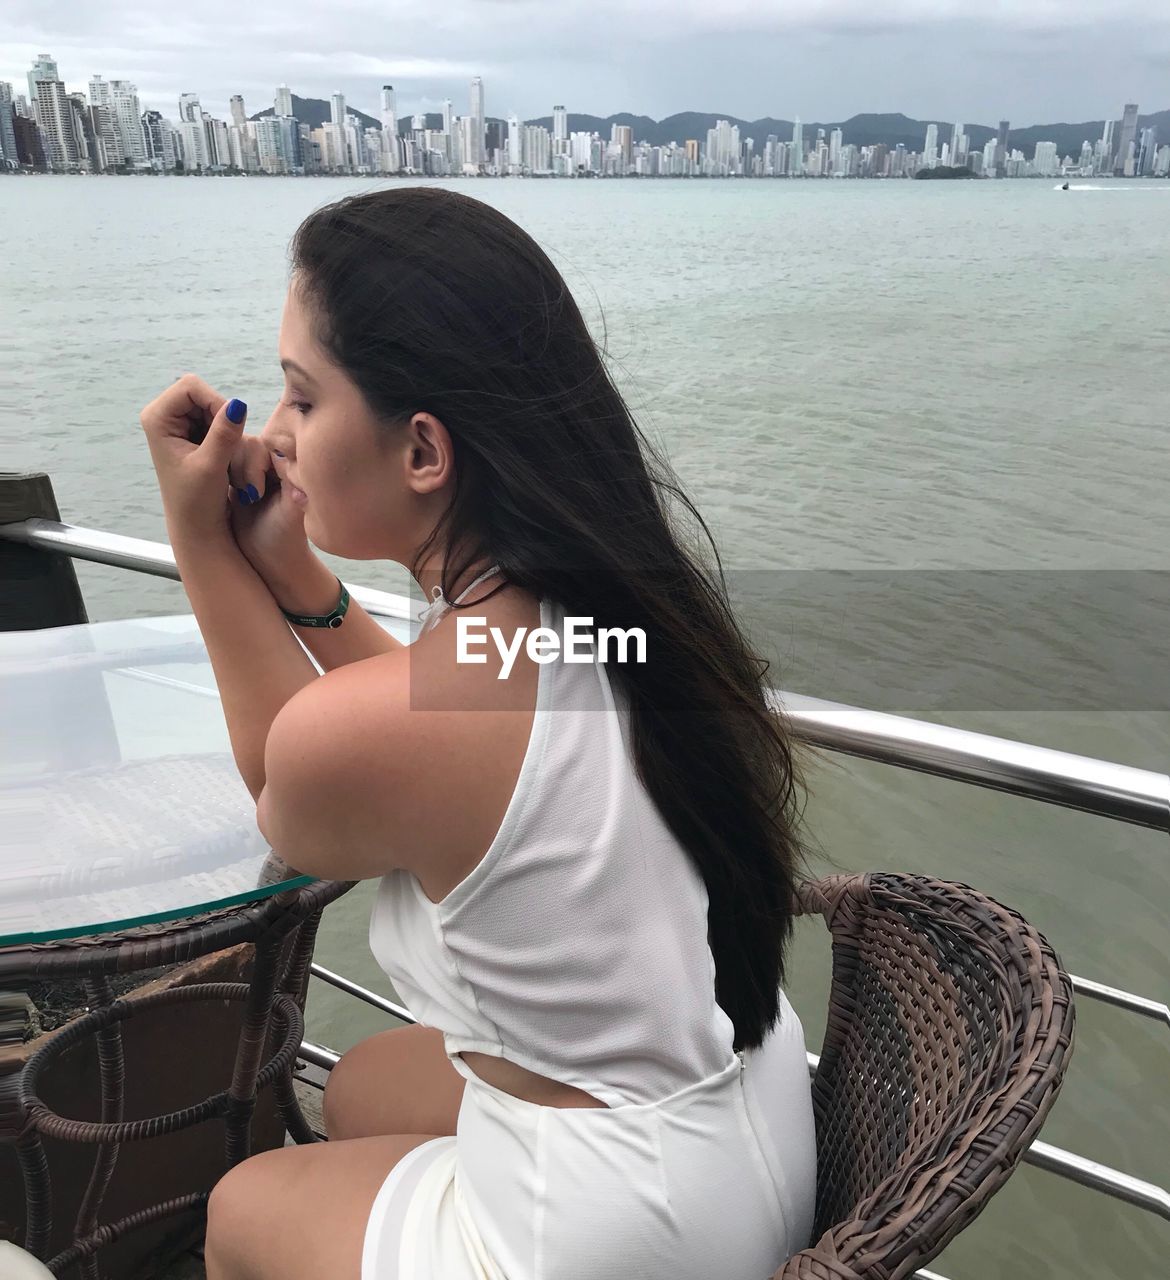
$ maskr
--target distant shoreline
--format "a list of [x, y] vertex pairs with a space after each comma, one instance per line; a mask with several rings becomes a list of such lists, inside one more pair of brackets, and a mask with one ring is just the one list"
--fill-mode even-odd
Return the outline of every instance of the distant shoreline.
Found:
[[177, 173], [172, 171], [103, 172], [99, 173], [63, 172], [38, 169], [0, 170], [0, 178], [163, 178], [338, 179], [457, 181], [497, 180], [600, 181], [658, 181], [711, 182], [742, 181], [748, 182], [789, 181], [828, 183], [885, 182], [895, 184], [920, 180], [974, 179], [979, 181], [1004, 182], [1069, 180], [1127, 183], [1170, 182], [1170, 174], [1160, 177], [1149, 175], [1126, 177], [1121, 175], [1029, 174], [998, 178], [974, 172], [961, 166], [954, 173], [939, 166], [932, 170], [918, 170], [913, 176], [784, 174], [778, 175], [716, 174], [608, 174], [590, 172], [570, 177], [551, 173], [525, 174], [481, 174], [356, 173], [270, 174], [262, 171], [206, 172]]

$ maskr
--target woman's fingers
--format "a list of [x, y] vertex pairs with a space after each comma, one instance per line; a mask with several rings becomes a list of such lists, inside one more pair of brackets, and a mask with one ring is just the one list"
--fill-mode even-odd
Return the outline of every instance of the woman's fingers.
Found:
[[[225, 398], [196, 375], [188, 373], [178, 378], [140, 412], [140, 422], [147, 433], [158, 437], [176, 435], [200, 444], [208, 426], [225, 403]], [[192, 433], [197, 434], [200, 439], [192, 439]]]
[[229, 468], [229, 479], [236, 489], [255, 501], [264, 496], [266, 489], [266, 478], [270, 465], [269, 451], [257, 436], [243, 435], [233, 454]]

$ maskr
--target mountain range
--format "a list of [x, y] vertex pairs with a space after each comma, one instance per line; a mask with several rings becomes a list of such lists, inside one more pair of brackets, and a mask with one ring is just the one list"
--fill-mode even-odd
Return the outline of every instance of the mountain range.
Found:
[[[568, 132], [595, 132], [608, 140], [613, 124], [631, 126], [634, 140], [660, 145], [694, 138], [705, 142], [707, 131], [722, 118], [739, 127], [741, 141], [752, 137], [757, 154], [762, 151], [770, 133], [785, 141], [792, 140], [794, 122], [768, 117], [751, 121], [720, 113], [684, 112], [656, 121], [647, 116], [619, 113], [604, 118], [586, 114], [567, 113]], [[862, 146], [884, 143], [893, 150], [900, 142], [910, 151], [922, 151], [929, 122], [938, 125], [938, 147], [949, 141], [954, 122], [914, 120], [900, 113], [888, 114], [860, 114], [843, 121], [802, 121], [804, 140], [815, 139], [817, 130], [842, 129], [844, 143]], [[1079, 155], [1083, 140], [1094, 142], [1102, 136], [1105, 120], [1077, 123], [1051, 123], [1011, 129], [1008, 146], [1021, 149], [1030, 160], [1038, 141], [1055, 141], [1059, 155]], [[321, 99], [305, 99], [292, 95], [293, 111], [297, 119], [315, 128], [331, 118], [331, 104]], [[1170, 109], [1139, 117], [1138, 128], [1156, 127], [1160, 143], [1170, 141]], [[997, 134], [997, 126], [964, 124], [971, 150], [980, 149]], [[368, 127], [380, 127], [379, 120], [347, 104], [347, 110]], [[426, 128], [441, 129], [444, 121], [441, 113], [425, 113]], [[524, 121], [553, 129], [552, 115]], [[398, 121], [401, 134], [411, 130], [410, 116]], [[274, 113], [272, 107], [249, 117], [254, 120]], [[487, 123], [501, 118], [488, 116]]]

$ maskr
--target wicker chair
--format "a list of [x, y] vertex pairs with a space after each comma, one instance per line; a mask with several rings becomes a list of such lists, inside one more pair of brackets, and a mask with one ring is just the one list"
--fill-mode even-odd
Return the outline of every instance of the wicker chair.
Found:
[[818, 1151], [816, 1211], [811, 1244], [788, 1259], [773, 1280], [902, 1280], [933, 1259], [982, 1209], [1018, 1165], [1056, 1099], [1073, 1046], [1074, 1012], [1071, 980], [1046, 940], [1018, 914], [968, 886], [903, 873], [836, 874], [799, 886], [797, 912], [822, 914], [832, 935], [833, 969], [827, 1029], [812, 1088]]

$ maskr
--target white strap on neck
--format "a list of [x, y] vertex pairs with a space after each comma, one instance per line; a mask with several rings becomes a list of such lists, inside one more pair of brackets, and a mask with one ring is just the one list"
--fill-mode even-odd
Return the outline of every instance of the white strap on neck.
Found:
[[423, 631], [429, 630], [442, 615], [455, 604], [460, 603], [474, 587], [501, 569], [500, 563], [496, 563], [477, 577], [456, 597], [454, 602], [448, 602], [443, 594], [441, 585], [437, 584], [432, 588], [432, 602], [419, 616]]

